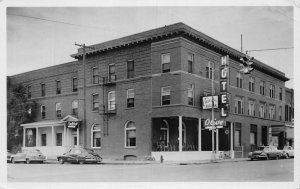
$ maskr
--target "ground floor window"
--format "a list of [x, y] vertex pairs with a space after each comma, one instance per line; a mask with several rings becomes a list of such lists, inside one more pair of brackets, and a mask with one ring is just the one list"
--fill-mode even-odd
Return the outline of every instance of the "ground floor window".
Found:
[[97, 124], [93, 124], [92, 129], [91, 127], [92, 141], [92, 147], [101, 147], [101, 130], [99, 125]]
[[62, 133], [56, 133], [56, 146], [62, 146]]
[[250, 144], [252, 145], [256, 145], [257, 143], [257, 126], [255, 125], [250, 125]]
[[240, 147], [241, 145], [241, 123], [235, 123], [234, 134], [234, 146], [236, 147]]
[[41, 146], [47, 146], [46, 140], [47, 142], [47, 135], [45, 134], [41, 134]]
[[36, 129], [34, 128], [30, 128], [32, 129], [26, 129], [26, 139], [25, 141], [26, 147], [31, 147], [36, 146]]
[[125, 147], [136, 147], [136, 127], [134, 122], [130, 121], [128, 122], [127, 123], [125, 127]]

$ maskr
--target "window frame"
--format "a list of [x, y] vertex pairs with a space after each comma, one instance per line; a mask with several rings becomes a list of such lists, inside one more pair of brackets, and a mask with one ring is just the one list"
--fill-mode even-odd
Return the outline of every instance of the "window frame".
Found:
[[92, 84], [99, 84], [99, 76], [98, 67], [94, 66], [93, 68], [92, 66]]
[[266, 95], [266, 85], [265, 81], [260, 81], [260, 94], [262, 95]]
[[275, 120], [276, 118], [276, 106], [272, 104], [269, 104], [269, 119]]
[[[254, 124], [250, 124], [250, 133], [249, 144], [252, 145], [257, 145], [257, 125]], [[254, 143], [251, 143], [251, 133], [254, 133]]]
[[236, 79], [236, 87], [239, 88], [243, 89], [244, 85], [243, 87], [243, 78], [241, 73], [239, 72], [237, 72]]
[[[72, 111], [72, 115], [78, 116], [78, 109], [79, 105], [78, 102], [79, 104], [78, 100], [73, 100], [71, 104]], [[77, 106], [78, 107], [74, 108], [75, 106], [74, 102], [75, 103], [76, 101]]]
[[62, 103], [58, 102], [55, 104], [55, 108], [56, 116], [57, 118], [61, 118], [62, 116], [62, 109], [61, 104]]
[[[134, 93], [135, 93], [134, 89], [127, 89], [127, 108], [134, 108], [135, 104], [134, 105]], [[133, 102], [131, 103], [128, 101], [132, 100]], [[131, 96], [129, 95], [133, 95], [133, 97]], [[131, 90], [131, 94], [130, 92]], [[133, 105], [130, 105], [131, 104]]]
[[[194, 69], [194, 54], [190, 53], [188, 53], [188, 73], [193, 73]], [[190, 59], [191, 56], [191, 61]]]
[[[47, 146], [47, 134], [45, 133], [41, 133], [41, 146]], [[43, 136], [45, 136], [45, 140], [42, 139], [44, 139]], [[44, 142], [45, 142], [45, 143], [44, 144]]]
[[[39, 106], [41, 107], [41, 119], [45, 119], [46, 117], [46, 106], [44, 105]], [[44, 106], [44, 110], [43, 108]], [[44, 113], [44, 114], [43, 115], [43, 113]]]
[[[63, 137], [62, 133], [56, 133], [55, 137], [56, 135], [56, 141], [55, 139], [56, 143], [55, 142], [56, 145], [54, 146], [63, 146]], [[60, 141], [58, 141], [58, 136], [60, 136]]]
[[31, 89], [31, 85], [28, 85], [27, 88], [27, 98], [30, 99], [32, 98]]
[[56, 93], [57, 95], [62, 94], [61, 87], [61, 81], [60, 80], [56, 80]]
[[[160, 131], [159, 136], [160, 136], [159, 140], [160, 140], [159, 142], [161, 143], [162, 141], [166, 141], [166, 145], [165, 143], [164, 147], [167, 147], [169, 142], [169, 125], [167, 120], [163, 120], [161, 125], [160, 126]], [[164, 135], [165, 131], [166, 133], [166, 140], [162, 140], [162, 135], [163, 137]], [[162, 127], [165, 126], [167, 127]], [[163, 135], [162, 134], [163, 132]]]
[[[161, 87], [161, 106], [164, 106], [172, 104], [171, 103], [171, 86], [164, 86], [166, 87]], [[162, 103], [167, 100], [164, 100], [163, 102], [163, 97], [165, 96], [169, 96], [168, 101], [170, 102], [167, 104]], [[162, 95], [165, 93], [170, 93], [167, 95]], [[163, 90], [166, 89], [170, 89], [166, 91]]]
[[[78, 78], [77, 77], [73, 77], [72, 80], [72, 92], [77, 92], [78, 90]], [[76, 81], [76, 82], [75, 83], [75, 81]]]
[[269, 97], [271, 98], [275, 98], [275, 85], [271, 84], [270, 83]]
[[[161, 54], [161, 72], [163, 73], [167, 73], [171, 72], [171, 54], [169, 53], [165, 53]], [[165, 59], [164, 58], [165, 56], [169, 56], [169, 62], [164, 62]], [[168, 69], [164, 69], [164, 67], [167, 63], [169, 66], [169, 68]]]
[[[236, 96], [235, 99], [235, 113], [240, 114], [244, 114], [244, 97]], [[237, 102], [241, 102], [241, 107], [240, 108], [241, 112], [239, 112], [239, 106], [238, 108], [239, 103]]]
[[[254, 100], [248, 100], [248, 115], [251, 116], [255, 116], [255, 112], [256, 104]], [[250, 106], [253, 105], [252, 107]]]
[[[108, 65], [108, 81], [111, 82], [115, 82], [116, 80], [116, 67], [115, 63], [112, 63]], [[110, 68], [114, 67], [114, 71], [112, 73], [111, 71], [112, 69]], [[115, 77], [112, 77], [113, 76]]]
[[[124, 142], [124, 148], [136, 148], [137, 146], [137, 138], [136, 134], [137, 136], [137, 131], [136, 127], [135, 122], [131, 121], [127, 121], [124, 128], [124, 136], [125, 142], [124, 140], [125, 144]], [[130, 141], [128, 146], [127, 144], [127, 131], [135, 131], [135, 146], [130, 146]], [[128, 128], [128, 125], [131, 123], [135, 124], [134, 125], [134, 127]]]
[[[260, 102], [259, 105], [259, 117], [262, 118], [266, 118], [266, 110], [267, 106], [266, 108], [266, 102]], [[260, 108], [263, 107], [263, 109]], [[262, 110], [264, 111], [261, 111]]]
[[[102, 136], [101, 138], [102, 133], [101, 130], [101, 126], [99, 124], [95, 123], [93, 123], [91, 127], [91, 148], [96, 149], [101, 149], [102, 145], [101, 146], [101, 142]], [[94, 146], [94, 133], [100, 133], [100, 146]], [[95, 126], [97, 126], [100, 128], [98, 129], [94, 129]]]
[[93, 93], [91, 96], [92, 100], [91, 98], [92, 102], [92, 111], [99, 111], [99, 104], [100, 106], [99, 99], [99, 94], [97, 93]]
[[45, 97], [45, 93], [46, 95], [45, 90], [45, 83], [41, 83], [41, 97]]
[[208, 61], [206, 65], [206, 78], [212, 80], [213, 72], [213, 70], [215, 66], [214, 62], [212, 62]]
[[[107, 107], [108, 111], [115, 111], [116, 109], [116, 91], [112, 91], [108, 92], [108, 102], [107, 100], [108, 104]], [[111, 98], [110, 94], [114, 94], [114, 96], [113, 100], [111, 99], [112, 97]], [[114, 102], [114, 104], [110, 103], [113, 102]]]
[[[127, 61], [127, 65], [126, 63], [127, 67], [127, 79], [134, 78], [135, 76], [135, 72], [133, 71], [135, 71], [134, 67], [135, 69], [134, 60], [130, 59], [128, 60]], [[131, 70], [129, 64], [132, 63], [132, 68]]]
[[[188, 90], [187, 93], [188, 101], [188, 105], [194, 106], [195, 102], [195, 85], [193, 84], [189, 84]], [[190, 98], [192, 101], [192, 103], [190, 103]], [[191, 96], [190, 94], [191, 92]]]
[[253, 76], [249, 76], [249, 91], [251, 92], [255, 92], [255, 78]]
[[[234, 147], [241, 147], [242, 142], [241, 144], [242, 127], [242, 124], [238, 122], [234, 123]], [[237, 130], [239, 134], [238, 143], [240, 145], [236, 145], [237, 143], [236, 136], [236, 132]]]

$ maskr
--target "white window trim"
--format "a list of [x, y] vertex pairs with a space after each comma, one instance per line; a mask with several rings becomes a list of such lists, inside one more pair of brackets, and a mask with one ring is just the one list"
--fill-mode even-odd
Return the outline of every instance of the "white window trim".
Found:
[[[98, 111], [99, 111], [100, 107], [99, 106], [100, 105], [99, 98], [99, 94], [98, 93], [94, 93], [90, 96], [92, 97], [91, 101], [92, 99], [92, 111]], [[98, 96], [98, 102], [97, 100], [98, 103], [98, 110], [96, 109], [94, 109], [94, 104], [95, 100], [94, 102], [94, 96], [98, 95], [96, 96]]]
[[[191, 90], [192, 88], [191, 92], [192, 91], [193, 104], [190, 106], [194, 106], [195, 104], [195, 85], [193, 84], [189, 84], [189, 87], [192, 86]], [[190, 88], [188, 88], [188, 92], [187, 97], [189, 98], [189, 94]], [[190, 99], [188, 99], [188, 100], [189, 100]], [[188, 105], [189, 105], [189, 104], [188, 103]]]
[[[72, 80], [72, 92], [78, 92], [78, 79], [77, 77], [73, 77]], [[77, 91], [74, 91], [74, 79], [76, 79], [77, 81]]]
[[[99, 74], [98, 68], [99, 67], [95, 66], [93, 67], [92, 68], [92, 83], [93, 85], [98, 84], [99, 84]], [[98, 83], [94, 83], [94, 76], [97, 76], [98, 76]], [[97, 75], [94, 74], [94, 70], [97, 69], [98, 72]]]
[[168, 62], [170, 65], [170, 73], [171, 71], [171, 54], [169, 53], [164, 53], [162, 54], [161, 55], [161, 73], [163, 73], [163, 64], [167, 64], [165, 63], [163, 63], [163, 56], [165, 55], [169, 55], [170, 59], [170, 61]]
[[[108, 97], [107, 95], [108, 99], [107, 97], [107, 104], [108, 102], [107, 106], [107, 110], [116, 110], [116, 92], [115, 91], [111, 91], [109, 92], [108, 93]], [[114, 93], [115, 97], [114, 98], [114, 103], [115, 101], [114, 105], [114, 109], [111, 108], [110, 104], [111, 100], [110, 99], [110, 94], [113, 93]]]
[[[91, 127], [91, 148], [94, 149], [101, 149], [101, 145], [100, 147], [94, 147], [93, 144], [93, 136], [94, 132], [100, 132], [100, 137], [101, 135], [101, 129], [97, 130], [95, 130], [93, 129], [95, 125], [98, 125], [95, 123], [93, 123]], [[99, 127], [100, 129], [100, 124]], [[101, 136], [100, 139], [101, 141]]]
[[[62, 103], [58, 102], [56, 103], [55, 104], [55, 114], [57, 118], [58, 116], [57, 115], [57, 111], [60, 110], [61, 112], [61, 116], [59, 117], [62, 117], [62, 109], [61, 104]], [[60, 109], [58, 109], [58, 103], [60, 106], [59, 105]]]
[[[41, 107], [41, 118], [43, 119], [47, 118], [46, 117], [46, 106], [44, 105], [39, 106]], [[43, 107], [45, 107], [45, 117], [43, 118], [42, 114], [43, 112]]]
[[162, 104], [163, 100], [163, 92], [165, 88], [170, 88], [169, 94], [170, 92], [169, 97], [170, 95], [170, 104], [167, 105], [170, 105], [171, 103], [171, 86], [167, 86], [165, 87], [161, 87], [161, 104], [160, 102], [161, 106], [167, 106]]
[[[132, 121], [127, 121], [124, 128], [124, 148], [130, 149], [131, 148], [136, 148], [137, 146], [137, 144], [134, 146], [127, 146], [126, 143], [127, 137], [126, 136], [126, 132], [129, 130], [135, 130], [136, 133], [136, 127], [131, 128], [127, 128], [128, 124], [131, 122], [136, 123]], [[136, 142], [137, 143], [137, 139]]]

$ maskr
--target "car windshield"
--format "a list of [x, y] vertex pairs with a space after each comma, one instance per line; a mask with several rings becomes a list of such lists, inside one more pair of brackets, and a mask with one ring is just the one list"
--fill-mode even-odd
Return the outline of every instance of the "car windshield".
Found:
[[84, 150], [90, 153], [94, 153], [94, 151], [92, 149], [84, 148]]
[[258, 147], [257, 146], [256, 151], [260, 151], [264, 150], [265, 147]]

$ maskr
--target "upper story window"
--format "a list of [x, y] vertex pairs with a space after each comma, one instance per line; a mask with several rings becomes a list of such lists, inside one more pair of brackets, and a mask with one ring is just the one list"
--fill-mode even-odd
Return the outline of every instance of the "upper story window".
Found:
[[56, 94], [61, 94], [61, 82], [62, 81], [58, 80], [56, 82]]
[[115, 65], [116, 64], [110, 64], [108, 67], [109, 77], [108, 78], [109, 82], [113, 82], [116, 81]]
[[275, 105], [269, 105], [269, 118], [271, 119], [275, 119], [275, 112], [276, 110]]
[[210, 62], [208, 62], [206, 66], [206, 78], [211, 79], [212, 79], [214, 66], [214, 63]]
[[289, 105], [285, 105], [285, 121], [291, 121], [292, 119], [292, 107]]
[[170, 53], [166, 53], [168, 54], [162, 54], [161, 57], [162, 71], [162, 73], [165, 73], [170, 72]]
[[126, 123], [125, 128], [125, 147], [136, 147], [136, 127], [134, 122], [130, 121]]
[[167, 87], [162, 87], [161, 90], [161, 104], [164, 105], [169, 105], [170, 103], [171, 87], [169, 86]]
[[244, 101], [243, 97], [236, 97], [235, 100], [235, 113], [242, 114], [244, 113]]
[[127, 60], [127, 78], [134, 78], [134, 61], [132, 60]]
[[72, 82], [72, 90], [73, 92], [77, 92], [78, 88], [78, 79], [75, 77], [73, 77]]
[[78, 116], [78, 102], [79, 101], [76, 100], [72, 101], [72, 115]]
[[260, 81], [260, 93], [261, 95], [265, 95], [265, 82], [264, 81]]
[[255, 116], [255, 101], [251, 100], [249, 100], [248, 103], [248, 115], [253, 116]]
[[41, 96], [44, 97], [45, 95], [45, 84], [43, 82], [41, 85]]
[[251, 92], [255, 92], [255, 81], [254, 77], [250, 76], [249, 79], [249, 91]]
[[93, 67], [92, 70], [92, 83], [94, 84], [98, 84], [99, 82], [99, 77], [98, 68], [97, 67]]
[[116, 110], [116, 102], [115, 91], [110, 91], [108, 94], [108, 109], [109, 111], [113, 111]]
[[128, 89], [127, 92], [127, 107], [129, 108], [134, 107], [134, 89]]
[[31, 86], [29, 84], [27, 87], [27, 98], [30, 99], [31, 97]]
[[279, 100], [282, 100], [283, 98], [283, 93], [282, 88], [280, 88], [279, 93]]
[[271, 84], [270, 87], [270, 96], [271, 98], [275, 98], [275, 86]]
[[92, 139], [91, 143], [91, 147], [94, 148], [100, 148], [101, 146], [101, 130], [99, 125], [94, 123], [92, 126], [91, 131], [91, 139]]
[[259, 106], [259, 117], [264, 118], [266, 117], [266, 103], [262, 102], [261, 102]]
[[236, 87], [241, 88], [243, 88], [243, 79], [241, 73], [238, 72], [236, 78], [237, 83], [236, 81]]
[[193, 73], [194, 58], [194, 55], [190, 53], [188, 55], [188, 73]]
[[45, 105], [41, 105], [41, 118], [44, 119], [46, 118], [46, 109]]
[[190, 84], [188, 90], [188, 105], [194, 105], [194, 84]]
[[280, 106], [278, 111], [278, 115], [280, 122], [282, 119], [282, 106]]
[[62, 118], [62, 112], [61, 103], [56, 103], [56, 107], [55, 105], [56, 109], [56, 117], [60, 118], [61, 116]]
[[99, 109], [99, 95], [97, 94], [92, 94], [92, 110], [94, 111], [98, 111]]

